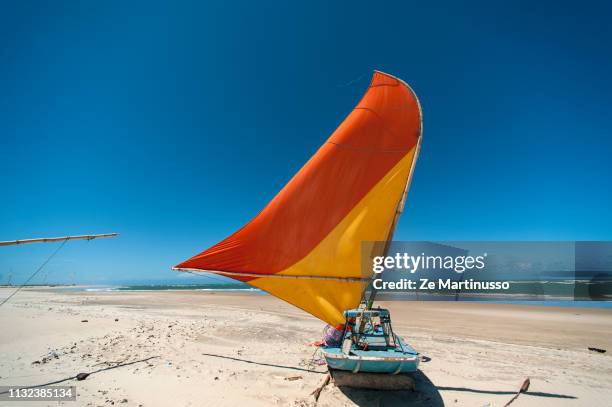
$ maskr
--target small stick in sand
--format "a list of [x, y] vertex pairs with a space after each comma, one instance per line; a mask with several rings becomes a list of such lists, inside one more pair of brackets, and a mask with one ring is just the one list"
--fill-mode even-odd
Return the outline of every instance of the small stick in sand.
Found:
[[331, 377], [332, 376], [328, 373], [325, 378], [322, 384], [310, 394], [313, 395], [315, 399], [317, 402], [320, 395], [320, 394], [324, 388], [325, 387], [329, 384]]
[[504, 407], [506, 407], [508, 406], [518, 398], [521, 393], [525, 393], [528, 391], [530, 384], [530, 379], [528, 378], [526, 378], [523, 383], [521, 387], [517, 393], [509, 402], [504, 405]]

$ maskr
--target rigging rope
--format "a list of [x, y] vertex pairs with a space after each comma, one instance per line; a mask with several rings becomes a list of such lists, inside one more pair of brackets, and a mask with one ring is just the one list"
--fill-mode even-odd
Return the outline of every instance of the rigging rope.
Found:
[[230, 279], [229, 277], [221, 278], [211, 273], [205, 273], [207, 274], [192, 272], [194, 271], [185, 270], [186, 273], [201, 277], [206, 277], [211, 279], [215, 281], [218, 281], [225, 284], [230, 284], [234, 281], [230, 280], [229, 281], [226, 279]]
[[65, 239], [61, 244], [39, 267], [31, 276], [6, 298], [0, 303], [0, 306], [2, 306], [18, 292], [39, 273], [54, 256], [61, 250], [68, 240], [69, 239]]

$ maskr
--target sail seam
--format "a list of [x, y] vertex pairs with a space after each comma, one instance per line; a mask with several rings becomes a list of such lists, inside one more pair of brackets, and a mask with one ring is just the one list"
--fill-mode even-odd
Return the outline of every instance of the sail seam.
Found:
[[400, 86], [400, 84], [398, 83], [394, 84], [382, 84], [372, 85], [368, 86], [371, 88], [376, 87], [381, 87], [385, 86], [394, 87]]
[[353, 147], [348, 145], [330, 141], [327, 141], [328, 144], [331, 144], [336, 146], [339, 147], [351, 150], [364, 152], [387, 153], [403, 153], [405, 154], [411, 151], [414, 147], [414, 146], [407, 150], [380, 150], [363, 148]]

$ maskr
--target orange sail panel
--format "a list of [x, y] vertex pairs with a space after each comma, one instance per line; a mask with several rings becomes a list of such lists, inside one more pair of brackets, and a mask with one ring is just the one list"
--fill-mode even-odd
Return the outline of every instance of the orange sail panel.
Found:
[[241, 229], [215, 245], [174, 268], [216, 272], [246, 282], [290, 303], [333, 325], [343, 322], [343, 311], [357, 307], [371, 274], [361, 267], [362, 242], [387, 240], [401, 199], [409, 181], [421, 134], [421, 112], [417, 98], [405, 83], [391, 75], [375, 72], [369, 87], [361, 101], [318, 151], [261, 212]]

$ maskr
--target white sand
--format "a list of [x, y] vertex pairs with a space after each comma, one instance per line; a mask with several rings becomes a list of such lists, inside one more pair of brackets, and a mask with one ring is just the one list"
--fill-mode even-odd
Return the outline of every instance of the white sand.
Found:
[[[324, 374], [308, 371], [314, 350], [309, 343], [320, 338], [322, 323], [299, 310], [270, 296], [200, 292], [134, 292], [58, 293], [51, 290], [26, 289], [0, 309], [0, 385], [34, 385], [113, 365], [158, 356], [148, 361], [93, 374], [85, 380], [65, 382], [78, 386], [78, 402], [63, 402], [67, 406], [199, 406], [316, 405], [310, 394], [324, 378]], [[512, 406], [612, 406], [612, 310], [578, 309], [462, 303], [382, 302], [391, 309], [396, 332], [432, 361], [422, 363], [416, 392], [389, 392], [339, 389], [332, 385], [325, 387], [317, 404], [323, 406], [387, 406], [391, 405], [504, 406], [527, 376], [531, 379], [530, 393], [521, 395]], [[588, 352], [588, 345], [608, 349], [606, 354]], [[20, 403], [19, 406], [59, 405], [55, 402]], [[10, 291], [0, 288], [0, 299]], [[315, 366], [317, 372], [325, 372], [325, 366]], [[31, 364], [51, 355], [45, 363]], [[227, 356], [235, 359], [219, 358], [203, 354]]]

